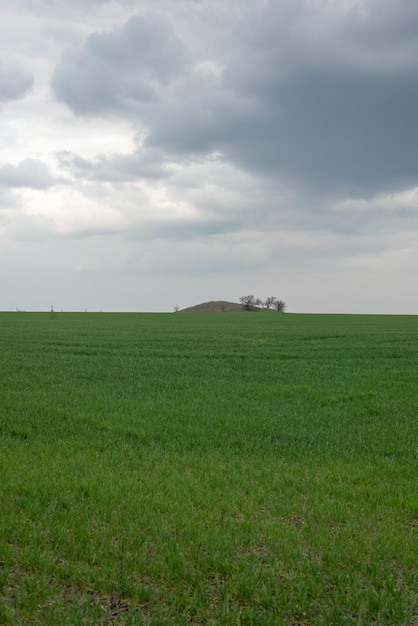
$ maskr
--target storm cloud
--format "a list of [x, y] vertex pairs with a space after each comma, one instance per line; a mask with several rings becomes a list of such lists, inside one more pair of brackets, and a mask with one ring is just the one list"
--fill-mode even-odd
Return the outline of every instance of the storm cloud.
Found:
[[193, 55], [166, 20], [158, 16], [152, 18], [132, 18], [121, 28], [110, 33], [91, 35], [79, 51], [65, 57], [57, 68], [52, 82], [56, 94], [77, 114], [130, 114], [135, 123], [146, 132], [145, 148], [159, 148], [163, 154], [189, 156], [218, 152], [238, 166], [267, 175], [284, 177], [299, 185], [340, 194], [359, 195], [398, 190], [416, 184], [418, 149], [416, 115], [418, 104], [418, 61], [414, 62], [410, 52], [417, 49], [417, 12], [409, 1], [401, 4], [393, 27], [394, 11], [389, 3], [370, 3], [368, 14], [363, 12], [360, 5], [353, 5], [349, 11], [325, 11], [321, 3], [309, 9], [306, 3], [297, 1], [290, 4], [268, 4], [258, 12], [256, 21], [251, 11], [234, 30], [223, 60], [216, 59], [212, 68], [198, 57], [192, 65]]
[[94, 33], [89, 36], [80, 50], [63, 56], [53, 75], [52, 86], [57, 97], [62, 99], [76, 114], [120, 113], [140, 113], [142, 107], [153, 104], [160, 99], [161, 93], [173, 83], [182, 71], [187, 61], [185, 49], [168, 22], [163, 17], [151, 16], [139, 17], [133, 16], [124, 26], [109, 33]]

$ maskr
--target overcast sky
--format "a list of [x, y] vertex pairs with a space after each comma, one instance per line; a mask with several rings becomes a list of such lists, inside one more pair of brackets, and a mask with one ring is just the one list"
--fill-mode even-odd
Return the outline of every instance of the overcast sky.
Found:
[[210, 300], [238, 300], [241, 295], [277, 296], [294, 312], [418, 313], [418, 0], [104, 0], [2, 0], [0, 11], [0, 310], [55, 310], [170, 311]]

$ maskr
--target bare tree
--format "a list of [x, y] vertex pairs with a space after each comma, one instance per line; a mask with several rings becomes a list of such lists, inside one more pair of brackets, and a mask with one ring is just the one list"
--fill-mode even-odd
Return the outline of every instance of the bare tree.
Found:
[[174, 310], [174, 312], [179, 312], [179, 306], [177, 305], [175, 305]]
[[274, 307], [277, 312], [284, 312], [286, 308], [286, 305], [284, 301], [282, 300], [276, 300], [274, 303]]
[[248, 295], [240, 298], [239, 301], [243, 308], [248, 311], [253, 311], [262, 306], [268, 309], [274, 308], [277, 312], [284, 312], [286, 308], [286, 303], [282, 300], [278, 300], [274, 297], [267, 297], [264, 302], [259, 298], [252, 295]]
[[269, 309], [273, 307], [276, 301], [276, 298], [271, 296], [272, 297], [266, 297], [264, 304], [265, 308]]
[[240, 298], [239, 301], [245, 310], [250, 311], [254, 310], [256, 306], [256, 300], [254, 295], [248, 295]]

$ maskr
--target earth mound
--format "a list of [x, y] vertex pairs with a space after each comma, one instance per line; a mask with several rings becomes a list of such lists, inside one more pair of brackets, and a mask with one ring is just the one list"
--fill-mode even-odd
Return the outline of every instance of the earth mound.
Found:
[[240, 304], [221, 300], [222, 301], [212, 301], [203, 303], [190, 307], [185, 308], [180, 310], [179, 312], [206, 313], [235, 312], [239, 312], [243, 311], [243, 307]]

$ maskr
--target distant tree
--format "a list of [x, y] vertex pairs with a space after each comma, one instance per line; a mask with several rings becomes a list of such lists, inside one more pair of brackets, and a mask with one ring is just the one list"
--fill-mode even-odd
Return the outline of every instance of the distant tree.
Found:
[[239, 301], [243, 308], [248, 311], [252, 311], [255, 309], [256, 305], [256, 299], [254, 295], [248, 295], [240, 298]]
[[240, 298], [239, 301], [243, 308], [248, 311], [254, 311], [259, 307], [263, 306], [268, 309], [274, 308], [277, 312], [284, 312], [286, 308], [286, 303], [282, 300], [278, 300], [274, 297], [268, 297], [263, 301], [259, 298], [252, 295], [248, 295]]
[[284, 301], [282, 300], [276, 300], [274, 303], [274, 307], [277, 312], [284, 312], [286, 309], [286, 305]]
[[174, 312], [179, 312], [179, 307], [180, 306], [176, 305], [174, 307]]
[[267, 297], [264, 302], [264, 304], [265, 308], [269, 309], [273, 307], [276, 301], [276, 298], [274, 297]]

